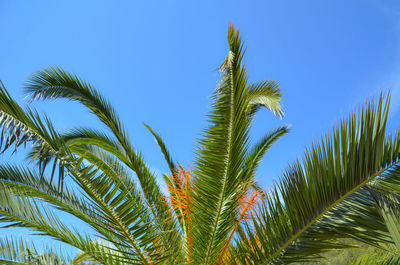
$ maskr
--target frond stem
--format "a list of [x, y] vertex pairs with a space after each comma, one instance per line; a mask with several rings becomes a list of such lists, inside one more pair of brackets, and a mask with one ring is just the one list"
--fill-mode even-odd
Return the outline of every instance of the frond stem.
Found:
[[[214, 240], [216, 233], [220, 216], [221, 215], [226, 188], [228, 173], [230, 162], [231, 157], [232, 141], [233, 122], [234, 110], [234, 89], [232, 80], [234, 80], [233, 77], [233, 73], [232, 69], [228, 69], [232, 72], [230, 72], [231, 84], [232, 84], [231, 91], [231, 101], [232, 103], [230, 109], [230, 113], [228, 131], [228, 142], [226, 160], [227, 161], [224, 170], [222, 191], [221, 194], [219, 201], [218, 209], [217, 211], [217, 215], [214, 222], [212, 235], [209, 244], [204, 264], [208, 264], [207, 262], [211, 254], [212, 244]], [[229, 66], [232, 67], [232, 65]]]

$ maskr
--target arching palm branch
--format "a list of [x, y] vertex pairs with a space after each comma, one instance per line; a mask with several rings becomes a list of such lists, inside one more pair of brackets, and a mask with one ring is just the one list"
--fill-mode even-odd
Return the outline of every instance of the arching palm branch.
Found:
[[[197, 146], [194, 168], [190, 172], [174, 160], [160, 136], [149, 127], [166, 159], [171, 172], [164, 175], [170, 191], [168, 198], [162, 194], [155, 177], [139, 152], [135, 149], [114, 108], [95, 88], [81, 79], [58, 68], [46, 69], [37, 73], [26, 86], [32, 100], [63, 98], [79, 102], [89, 109], [109, 130], [104, 132], [89, 128], [75, 128], [60, 134], [52, 125], [50, 120], [29, 109], [24, 110], [14, 101], [3, 87], [0, 92], [0, 117], [4, 150], [29, 142], [34, 145], [28, 156], [38, 163], [38, 171], [7, 165], [0, 165], [0, 181], [2, 188], [0, 199], [0, 220], [13, 225], [32, 229], [78, 248], [85, 259], [104, 264], [267, 264], [288, 263], [318, 258], [318, 254], [329, 249], [341, 247], [333, 240], [345, 235], [343, 226], [337, 225], [335, 212], [364, 190], [375, 179], [394, 174], [399, 162], [400, 148], [398, 138], [387, 137], [386, 126], [390, 98], [382, 97], [376, 102], [371, 102], [344, 121], [330, 134], [309, 149], [301, 162], [297, 162], [287, 169], [273, 192], [263, 192], [257, 187], [255, 178], [257, 167], [272, 144], [289, 130], [285, 126], [269, 131], [255, 146], [250, 145], [250, 128], [258, 108], [265, 107], [278, 116], [282, 116], [280, 87], [273, 81], [249, 83], [243, 61], [244, 47], [238, 32], [231, 25], [228, 35], [229, 53], [222, 65], [220, 82], [213, 94], [213, 103], [209, 118], [210, 124], [203, 132]], [[92, 233], [82, 234], [67, 226], [51, 211], [52, 207], [70, 214], [86, 223], [99, 236], [95, 239]], [[76, 187], [72, 188], [63, 181], [66, 176], [72, 179]], [[337, 226], [328, 227], [330, 219]]]
[[0, 264], [5, 265], [70, 265], [74, 264], [77, 265], [82, 264], [71, 260], [67, 258], [63, 257], [63, 255], [52, 250], [48, 248], [44, 251], [40, 251], [32, 244], [23, 239], [18, 239], [10, 238], [0, 240]]

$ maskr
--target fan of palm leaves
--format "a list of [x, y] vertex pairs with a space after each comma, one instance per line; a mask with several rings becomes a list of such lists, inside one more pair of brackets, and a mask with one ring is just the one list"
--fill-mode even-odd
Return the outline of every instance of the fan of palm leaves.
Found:
[[[285, 125], [267, 132], [255, 145], [250, 145], [250, 130], [257, 111], [263, 106], [279, 117], [283, 116], [280, 86], [272, 80], [253, 83], [248, 81], [246, 68], [243, 62], [245, 48], [238, 32], [231, 25], [228, 32], [229, 53], [220, 68], [221, 76], [219, 84], [213, 95], [212, 109], [208, 116], [209, 123], [198, 140], [193, 170], [186, 169], [172, 157], [161, 137], [150, 126], [146, 125], [158, 144], [171, 171], [164, 174], [169, 190], [168, 196], [162, 193], [154, 173], [146, 163], [140, 152], [135, 149], [115, 109], [93, 86], [78, 77], [59, 68], [51, 68], [40, 71], [27, 82], [26, 89], [32, 100], [63, 98], [81, 103], [106, 126], [107, 131], [81, 127], [62, 132], [56, 130], [49, 119], [29, 107], [23, 109], [11, 97], [3, 86], [0, 91], [0, 122], [2, 129], [1, 145], [3, 151], [29, 143], [33, 146], [27, 156], [38, 165], [36, 169], [4, 164], [0, 166], [0, 215], [5, 227], [22, 227], [30, 229], [80, 249], [80, 259], [101, 264], [277, 264], [318, 259], [323, 251], [342, 247], [335, 240], [356, 231], [354, 238], [367, 240], [363, 234], [373, 238], [376, 245], [399, 243], [390, 236], [398, 231], [395, 225], [386, 226], [397, 221], [394, 206], [377, 195], [373, 196], [370, 191], [396, 184], [400, 154], [399, 133], [392, 137], [386, 132], [390, 95], [383, 95], [377, 100], [370, 101], [343, 121], [328, 134], [306, 151], [301, 161], [297, 161], [287, 168], [275, 188], [271, 192], [261, 191], [256, 182], [257, 167], [270, 147], [289, 130]], [[55, 214], [54, 209], [63, 211], [85, 222], [95, 233], [81, 233], [66, 224]], [[376, 214], [378, 220], [365, 219], [357, 209], [371, 208], [364, 216]], [[373, 225], [381, 228], [370, 231], [367, 227]], [[345, 208], [350, 204], [355, 206], [351, 210]]]

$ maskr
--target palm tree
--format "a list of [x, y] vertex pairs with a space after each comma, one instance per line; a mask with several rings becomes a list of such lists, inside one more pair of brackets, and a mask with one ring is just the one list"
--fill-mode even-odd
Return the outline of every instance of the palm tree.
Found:
[[[23, 109], [11, 97], [3, 86], [0, 91], [0, 123], [2, 127], [2, 150], [17, 148], [29, 142], [33, 145], [27, 157], [38, 164], [36, 169], [6, 164], [0, 166], [0, 220], [8, 226], [27, 228], [80, 249], [79, 262], [93, 262], [101, 264], [279, 264], [318, 259], [323, 251], [342, 247], [335, 239], [349, 235], [346, 231], [356, 231], [359, 240], [363, 231], [358, 231], [360, 220], [349, 211], [345, 213], [355, 218], [344, 225], [338, 220], [347, 202], [362, 207], [368, 200], [359, 200], [367, 189], [373, 189], [371, 182], [382, 183], [395, 179], [399, 172], [400, 146], [399, 131], [393, 136], [387, 135], [386, 128], [390, 97], [382, 95], [377, 101], [368, 102], [305, 152], [303, 159], [289, 166], [273, 190], [266, 192], [259, 188], [255, 178], [258, 165], [272, 144], [289, 131], [285, 125], [271, 130], [254, 145], [249, 144], [250, 131], [255, 114], [264, 106], [279, 117], [283, 116], [281, 104], [281, 90], [276, 82], [269, 80], [253, 83], [249, 82], [243, 61], [244, 47], [238, 32], [231, 25], [228, 34], [229, 53], [220, 68], [221, 76], [219, 84], [213, 95], [212, 109], [208, 116], [209, 124], [198, 141], [193, 169], [186, 169], [173, 159], [161, 137], [150, 126], [146, 125], [155, 138], [171, 171], [163, 175], [170, 193], [166, 195], [162, 193], [155, 176], [141, 154], [135, 149], [114, 108], [93, 86], [74, 75], [59, 68], [51, 68], [40, 71], [29, 80], [25, 88], [33, 100], [62, 98], [79, 102], [97, 117], [107, 128], [106, 132], [90, 128], [73, 128], [64, 133], [57, 131], [49, 119], [40, 115], [30, 107]], [[54, 213], [53, 209], [61, 210], [83, 221], [95, 233], [81, 233], [68, 226]], [[375, 244], [395, 243], [388, 237], [374, 239]], [[385, 225], [380, 225], [382, 229], [371, 232], [369, 236], [385, 230]]]

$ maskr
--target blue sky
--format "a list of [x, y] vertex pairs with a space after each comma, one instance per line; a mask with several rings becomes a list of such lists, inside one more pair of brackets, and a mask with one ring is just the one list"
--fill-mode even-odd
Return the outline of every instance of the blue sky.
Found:
[[[148, 123], [163, 136], [175, 158], [185, 165], [191, 165], [195, 141], [205, 124], [205, 116], [210, 106], [210, 95], [215, 88], [218, 76], [217, 69], [227, 53], [227, 29], [230, 22], [240, 29], [247, 46], [246, 60], [251, 80], [275, 79], [282, 85], [286, 118], [279, 120], [266, 110], [258, 115], [253, 132], [254, 141], [273, 126], [290, 123], [292, 131], [273, 147], [260, 166], [257, 179], [265, 187], [270, 186], [286, 165], [301, 155], [305, 148], [363, 101], [391, 88], [393, 96], [389, 129], [398, 128], [400, 120], [400, 2], [371, 0], [349, 1], [121, 1], [34, 1], [2, 0], [0, 4], [0, 78], [14, 97], [24, 104], [22, 87], [25, 81], [33, 72], [50, 65], [57, 65], [84, 78], [109, 98], [119, 112], [136, 147], [141, 150], [153, 169], [162, 172], [168, 170], [153, 139], [141, 123]], [[83, 113], [81, 107], [71, 102], [57, 102], [35, 104], [38, 109], [46, 112], [61, 130], [74, 125], [100, 126], [90, 114]]]

